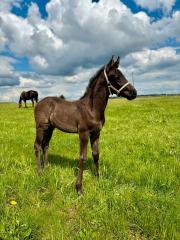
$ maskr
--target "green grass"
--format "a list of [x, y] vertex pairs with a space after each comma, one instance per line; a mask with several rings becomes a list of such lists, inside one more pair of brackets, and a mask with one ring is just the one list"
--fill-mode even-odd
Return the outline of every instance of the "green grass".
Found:
[[[180, 97], [147, 97], [129, 101], [121, 99], [110, 100], [106, 112], [106, 122], [101, 134], [100, 145], [100, 177], [98, 181], [93, 175], [90, 147], [88, 145], [88, 158], [85, 166], [83, 183], [84, 191], [84, 197], [78, 198], [74, 187], [75, 183], [79, 150], [78, 135], [66, 134], [56, 130], [50, 144], [49, 156], [50, 166], [48, 170], [44, 171], [41, 177], [37, 175], [33, 149], [35, 134], [35, 127], [32, 108], [17, 109], [17, 104], [11, 103], [0, 103], [0, 168], [1, 228], [0, 239], [7, 240], [21, 239], [53, 240], [68, 239], [98, 239], [143, 240], [148, 239], [167, 240], [180, 240], [180, 235], [178, 231], [180, 227], [179, 190], [180, 131]], [[15, 200], [17, 204], [11, 205], [11, 200]]]

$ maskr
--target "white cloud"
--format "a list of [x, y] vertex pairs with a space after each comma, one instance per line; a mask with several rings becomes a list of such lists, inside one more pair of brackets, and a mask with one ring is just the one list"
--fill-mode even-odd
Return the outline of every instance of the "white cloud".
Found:
[[75, 0], [51, 0], [46, 7], [48, 14], [47, 20], [41, 19], [37, 5], [33, 4], [29, 7], [28, 16], [25, 20], [10, 13], [0, 13], [1, 22], [0, 23], [4, 38], [8, 40], [7, 44], [11, 51], [18, 55], [27, 56], [30, 60], [31, 64], [35, 71], [47, 74], [66, 74], [72, 72], [79, 66], [87, 67], [101, 63], [114, 53], [123, 56], [133, 51], [138, 51], [145, 47], [152, 47], [170, 36], [174, 37], [179, 36], [179, 30], [178, 26], [179, 16], [179, 12], [174, 13], [173, 17], [166, 18], [157, 22], [153, 23], [146, 13], [142, 12], [134, 14], [119, 0], [102, 0], [97, 3], [92, 3], [91, 1]]
[[39, 87], [41, 85], [41, 81], [37, 81], [33, 79], [22, 77], [24, 76], [20, 76], [19, 79], [20, 82], [19, 87], [22, 88], [33, 88], [31, 87], [35, 88], [33, 87]]
[[4, 33], [0, 28], [0, 51], [2, 51], [6, 48], [5, 47], [7, 40], [5, 37]]
[[145, 49], [145, 50], [138, 52], [129, 54], [126, 58], [125, 60], [126, 62], [126, 59], [133, 61], [133, 65], [131, 65], [131, 67], [135, 66], [137, 70], [142, 73], [143, 72], [147, 72], [151, 69], [155, 69], [155, 68], [159, 71], [163, 69], [163, 68], [174, 67], [180, 64], [180, 55], [176, 53], [176, 51], [174, 48], [170, 47], [165, 47], [155, 50]]
[[4, 11], [2, 12], [9, 11], [12, 7], [13, 6], [20, 7], [20, 2], [21, 4], [22, 0], [4, 0], [0, 1], [0, 11]]
[[[26, 56], [28, 59], [36, 75], [15, 72], [12, 66], [13, 62], [3, 59], [3, 63], [0, 67], [6, 76], [0, 79], [1, 86], [6, 86], [19, 84], [20, 89], [27, 88], [36, 88], [40, 90], [42, 96], [63, 94], [70, 98], [80, 97], [88, 84], [88, 80], [97, 69], [97, 66], [104, 65], [111, 55], [120, 55], [125, 67], [124, 71], [130, 76], [133, 69], [142, 88], [146, 83], [145, 77], [149, 82], [157, 78], [162, 82], [164, 76], [169, 76], [169, 79], [177, 82], [177, 77], [179, 56], [173, 48], [165, 48], [157, 49], [158, 45], [170, 38], [179, 40], [180, 32], [179, 24], [180, 20], [180, 11], [176, 11], [170, 16], [165, 16], [161, 19], [157, 21], [153, 21], [145, 12], [140, 12], [133, 14], [128, 7], [118, 0], [101, 0], [96, 3], [89, 0], [52, 0], [45, 6], [49, 17], [42, 19], [36, 4], [34, 3], [29, 6], [27, 18], [18, 17], [9, 11], [13, 3], [20, 3], [20, 1], [12, 1], [8, 0], [6, 6], [2, 7], [3, 11], [0, 10], [0, 51], [9, 49], [17, 57]], [[153, 11], [154, 6], [152, 2], [156, 2], [156, 8], [160, 7], [167, 11], [170, 11], [175, 1], [139, 1], [137, 3]], [[165, 69], [174, 70], [170, 77]], [[14, 95], [13, 99], [17, 97]]]
[[31, 56], [33, 48], [33, 42], [31, 39], [34, 29], [32, 25], [26, 20], [28, 19], [24, 19], [13, 14], [12, 13], [0, 12], [0, 27], [4, 34], [6, 39], [8, 39], [7, 45], [11, 51], [15, 53], [15, 54], [22, 55]]
[[42, 70], [47, 68], [48, 66], [48, 64], [45, 58], [39, 55], [37, 55], [31, 59], [31, 63], [37, 67], [37, 68], [42, 69]]
[[18, 77], [14, 70], [14, 69], [11, 64], [16, 62], [16, 60], [10, 57], [0, 56], [0, 87], [3, 86], [11, 86], [18, 85], [19, 83]]
[[15, 62], [16, 61], [12, 58], [3, 56], [0, 56], [0, 77], [11, 77], [13, 73], [13, 66], [12, 68], [11, 63]]
[[162, 8], [165, 13], [169, 13], [170, 12], [172, 8], [175, 3], [176, 0], [153, 0], [149, 1], [145, 0], [133, 0], [137, 3], [136, 4], [144, 8], [146, 8], [151, 11]]
[[35, 25], [43, 22], [42, 18], [41, 20], [41, 15], [40, 15], [38, 7], [35, 3], [31, 3], [30, 7], [29, 5], [28, 14], [28, 21], [33, 25]]
[[180, 92], [180, 81], [179, 77], [180, 61], [180, 54], [178, 54], [174, 48], [169, 47], [165, 47], [160, 49], [154, 50], [145, 49], [145, 50], [138, 52], [129, 54], [123, 61], [124, 68], [126, 71], [128, 77], [131, 81], [131, 77], [132, 71], [134, 76], [134, 80], [141, 94], [144, 92], [144, 94], [150, 92], [154, 93], [163, 92], [167, 93], [176, 92], [176, 93]]

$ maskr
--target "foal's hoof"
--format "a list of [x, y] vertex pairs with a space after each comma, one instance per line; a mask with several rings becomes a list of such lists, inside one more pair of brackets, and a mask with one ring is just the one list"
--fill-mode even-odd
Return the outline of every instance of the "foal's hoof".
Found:
[[41, 176], [42, 174], [42, 170], [38, 170], [38, 175]]
[[48, 163], [46, 166], [45, 164], [45, 166], [46, 171], [49, 167]]
[[94, 175], [96, 178], [99, 178], [99, 173], [97, 172], [95, 172]]
[[77, 185], [76, 186], [77, 193], [79, 197], [84, 195], [83, 194], [83, 193], [81, 188]]
[[82, 197], [83, 195], [83, 194], [82, 190], [78, 190], [77, 192], [79, 197]]

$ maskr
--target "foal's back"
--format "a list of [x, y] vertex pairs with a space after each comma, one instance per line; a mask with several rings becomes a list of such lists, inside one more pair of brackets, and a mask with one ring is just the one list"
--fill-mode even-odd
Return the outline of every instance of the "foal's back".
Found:
[[65, 132], [70, 132], [74, 133], [78, 132], [78, 127], [79, 119], [83, 117], [81, 117], [82, 107], [79, 100], [77, 101], [67, 101], [63, 99], [56, 97], [46, 97], [37, 104], [35, 108], [35, 113], [36, 127], [41, 127], [45, 128], [51, 125]]

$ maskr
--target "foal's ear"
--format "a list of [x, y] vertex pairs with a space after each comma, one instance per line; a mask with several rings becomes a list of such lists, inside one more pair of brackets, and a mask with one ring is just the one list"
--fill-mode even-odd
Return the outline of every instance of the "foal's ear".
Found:
[[112, 57], [106, 66], [108, 67], [106, 68], [110, 68], [113, 67], [114, 63], [115, 65], [115, 60], [113, 55]]
[[114, 63], [114, 67], [117, 68], [118, 68], [120, 63], [120, 59], [119, 55], [117, 59]]

